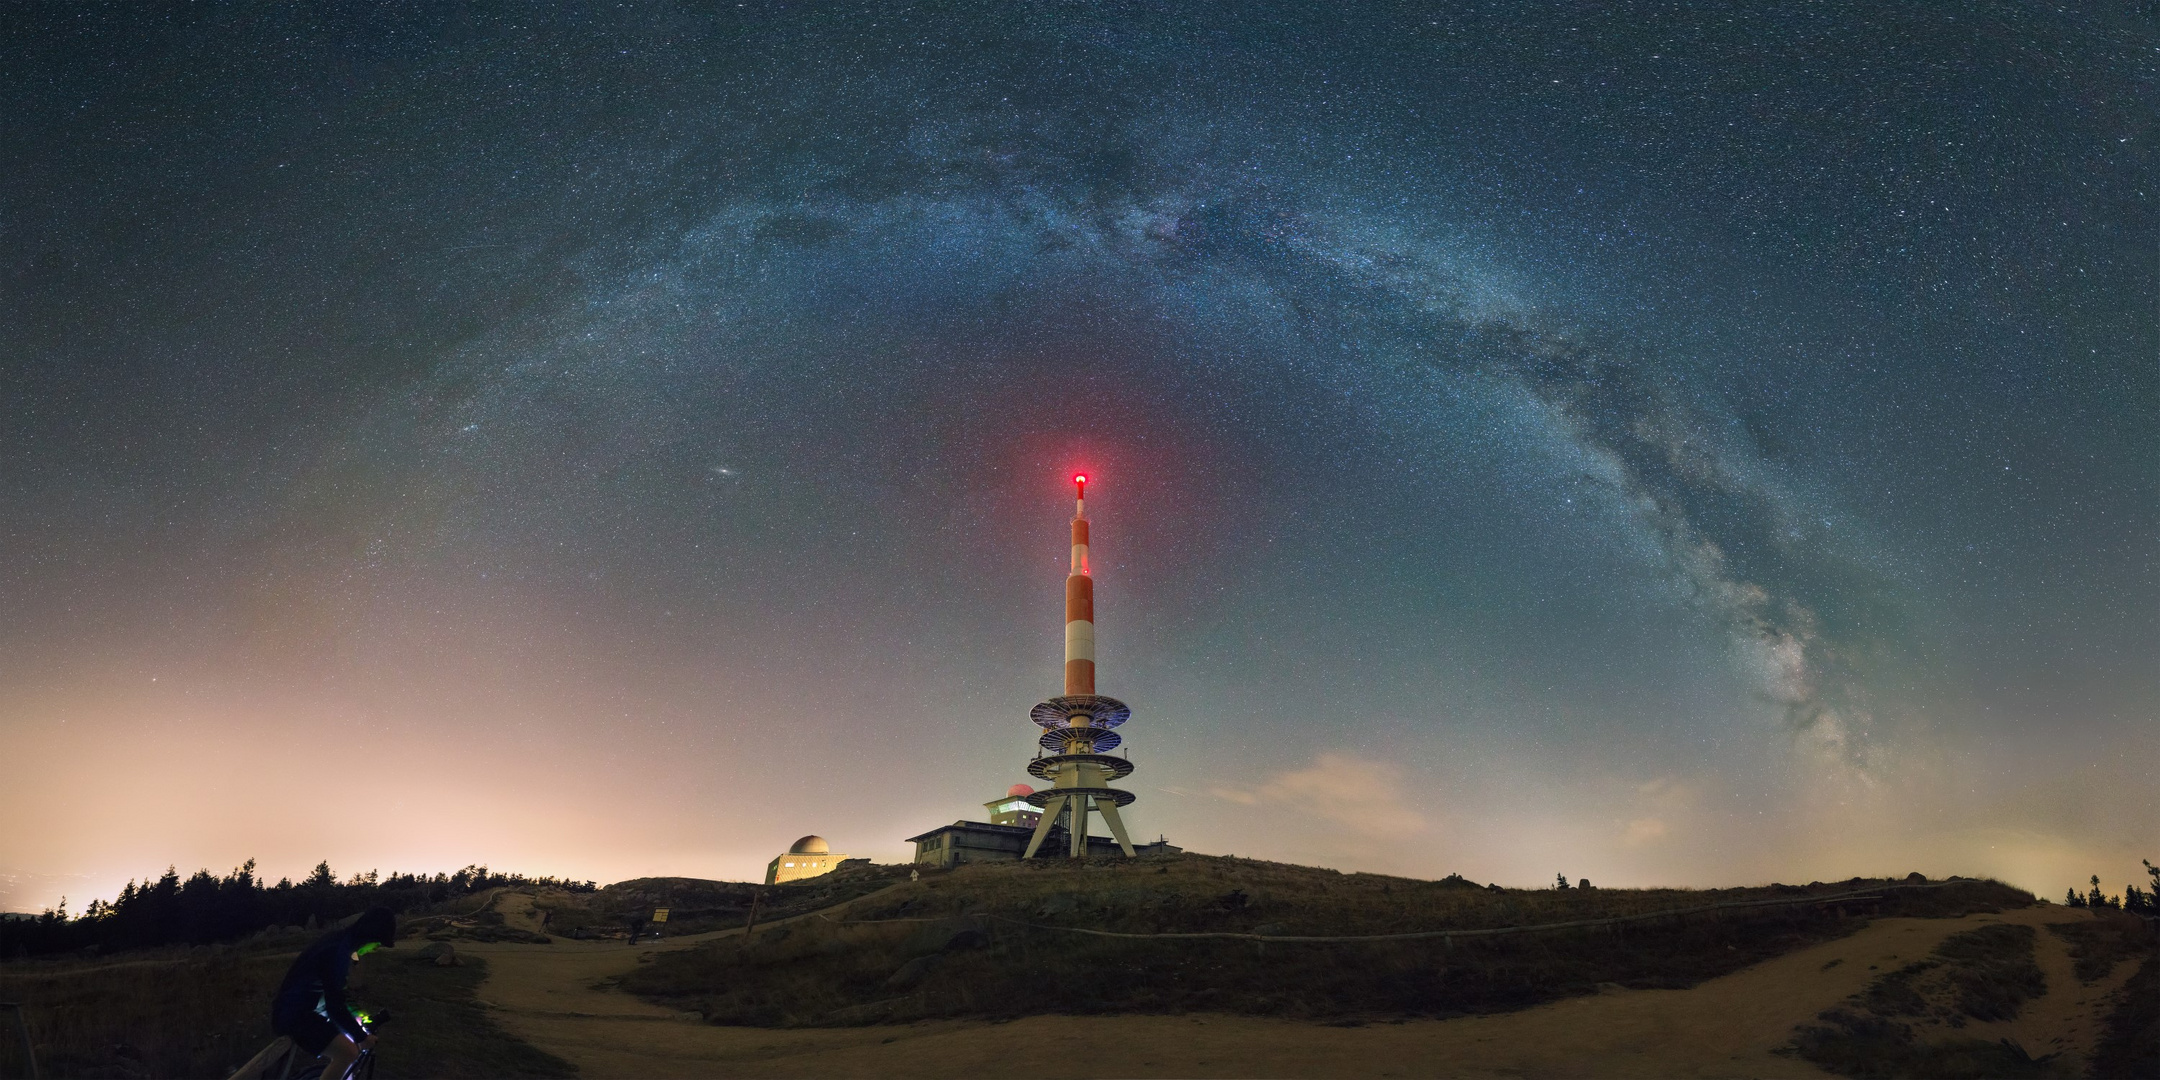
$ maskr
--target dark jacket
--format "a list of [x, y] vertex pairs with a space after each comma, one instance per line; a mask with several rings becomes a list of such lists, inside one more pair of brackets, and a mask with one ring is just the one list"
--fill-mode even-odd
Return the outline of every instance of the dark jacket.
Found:
[[310, 1012], [319, 1012], [357, 1042], [367, 1034], [352, 1014], [344, 995], [354, 952], [367, 942], [391, 943], [395, 936], [394, 919], [386, 909], [371, 909], [351, 926], [329, 932], [301, 952], [288, 971], [272, 1002], [272, 1028], [283, 1032], [295, 1018]]
[[322, 1012], [335, 1025], [356, 1041], [365, 1038], [345, 999], [346, 985], [352, 963], [351, 955], [359, 947], [347, 929], [340, 929], [323, 936], [301, 953], [288, 971], [273, 1000], [272, 1021], [274, 1029], [285, 1032], [297, 1017], [312, 1012]]

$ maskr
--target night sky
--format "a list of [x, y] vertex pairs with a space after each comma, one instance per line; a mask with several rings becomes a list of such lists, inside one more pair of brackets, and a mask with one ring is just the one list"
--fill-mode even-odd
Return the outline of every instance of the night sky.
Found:
[[448, 4], [13, 8], [0, 49], [0, 908], [109, 896], [129, 877], [260, 859], [269, 875], [490, 866], [606, 881], [657, 873], [745, 879], [802, 833], [884, 861], [1027, 776], [1033, 703], [1059, 691], [1071, 472], [1090, 472], [1102, 691], [1129, 702], [1134, 831], [1205, 852], [1501, 883], [1723, 884], [1891, 873], [1994, 875], [2052, 894], [2097, 872], [2114, 889], [2159, 852], [2160, 238], [2153, 205], [2160, 20], [2149, 5], [1523, 6], [1247, 4], [657, 5], [577, 12]]

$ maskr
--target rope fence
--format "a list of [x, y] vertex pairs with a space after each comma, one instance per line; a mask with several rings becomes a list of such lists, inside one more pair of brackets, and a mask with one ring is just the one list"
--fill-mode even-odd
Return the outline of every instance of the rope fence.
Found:
[[1728, 902], [1667, 909], [1632, 915], [1502, 927], [1353, 935], [1289, 935], [1223, 931], [1199, 932], [1132, 933], [1035, 923], [995, 914], [877, 919], [843, 919], [817, 912], [816, 917], [840, 925], [939, 922], [968, 918], [986, 918], [1031, 929], [1122, 939], [1239, 940], [1266, 943], [1340, 943], [1494, 937], [1575, 929], [1612, 926], [1728, 910], [1785, 907], [1880, 900], [1891, 892], [1981, 884], [1970, 879], [1913, 885], [1889, 885], [1877, 889], [1816, 896]]

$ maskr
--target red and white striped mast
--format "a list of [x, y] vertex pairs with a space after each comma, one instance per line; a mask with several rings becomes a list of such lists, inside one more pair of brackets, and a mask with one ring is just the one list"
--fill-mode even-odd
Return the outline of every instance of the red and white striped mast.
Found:
[[1093, 695], [1095, 691], [1095, 670], [1093, 584], [1088, 563], [1089, 523], [1085, 516], [1085, 473], [1074, 476], [1076, 491], [1076, 512], [1071, 524], [1071, 569], [1065, 585], [1066, 602], [1064, 692], [1066, 696]]
[[1118, 812], [1136, 799], [1131, 792], [1108, 787], [1108, 782], [1129, 776], [1135, 769], [1129, 760], [1106, 753], [1120, 745], [1123, 737], [1114, 730], [1130, 718], [1130, 709], [1120, 701], [1096, 695], [1095, 632], [1092, 577], [1089, 559], [1089, 523], [1085, 515], [1085, 474], [1074, 475], [1077, 508], [1071, 524], [1072, 562], [1066, 585], [1064, 695], [1036, 705], [1030, 716], [1042, 731], [1037, 743], [1050, 754], [1030, 762], [1029, 773], [1053, 785], [1026, 798], [1044, 811], [1022, 858], [1032, 858], [1054, 827], [1062, 821], [1067, 829], [1069, 854], [1074, 857], [1086, 855], [1089, 810], [1099, 811], [1125, 856], [1136, 854]]

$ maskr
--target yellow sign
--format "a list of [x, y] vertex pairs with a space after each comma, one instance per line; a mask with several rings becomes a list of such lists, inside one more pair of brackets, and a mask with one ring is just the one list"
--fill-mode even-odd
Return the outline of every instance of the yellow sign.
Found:
[[663, 907], [655, 910], [652, 920], [655, 923], [664, 923], [668, 921], [669, 909]]

